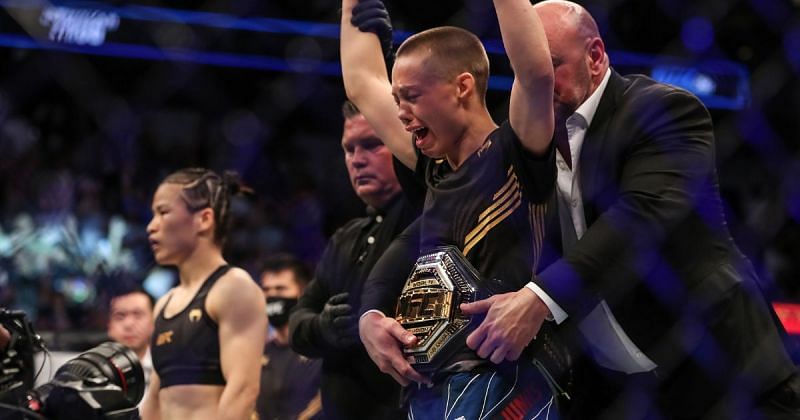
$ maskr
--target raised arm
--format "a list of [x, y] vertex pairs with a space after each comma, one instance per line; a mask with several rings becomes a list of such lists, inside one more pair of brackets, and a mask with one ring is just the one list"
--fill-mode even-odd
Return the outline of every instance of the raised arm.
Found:
[[263, 295], [256, 284], [245, 271], [237, 268], [230, 271], [214, 285], [209, 293], [207, 305], [210, 314], [216, 317], [219, 326], [220, 356], [222, 370], [226, 383], [219, 401], [216, 418], [221, 419], [244, 419], [249, 418], [254, 409], [256, 399], [258, 394], [261, 369], [261, 358], [266, 337], [267, 325]]
[[554, 82], [553, 67], [547, 40], [538, 16], [529, 0], [494, 0], [505, 49], [515, 75], [511, 93], [509, 115], [510, 124], [526, 149], [535, 154], [544, 154], [548, 149], [552, 138], [554, 126], [553, 99], [553, 86]]
[[[416, 165], [416, 157], [411, 140], [411, 134], [406, 132], [398, 117], [397, 107], [393, 100], [391, 87], [378, 36], [369, 32], [362, 32], [351, 23], [354, 8], [359, 4], [358, 0], [343, 0], [342, 5], [341, 40], [341, 60], [344, 85], [347, 96], [359, 109], [384, 143], [403, 164], [413, 169]], [[371, 0], [367, 2], [362, 2], [362, 8], [372, 5], [380, 8], [384, 8], [380, 0]], [[370, 13], [374, 10], [364, 10], [364, 13]]]

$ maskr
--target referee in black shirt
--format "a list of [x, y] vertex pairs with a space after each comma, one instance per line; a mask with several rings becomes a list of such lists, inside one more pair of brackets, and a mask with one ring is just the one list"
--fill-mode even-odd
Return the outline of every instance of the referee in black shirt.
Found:
[[351, 220], [333, 235], [317, 268], [315, 277], [306, 289], [290, 318], [290, 342], [295, 351], [306, 356], [323, 358], [321, 389], [323, 412], [326, 419], [384, 419], [405, 418], [405, 414], [398, 408], [399, 386], [391, 377], [380, 372], [368, 356], [358, 337], [356, 313], [364, 281], [377, 260], [395, 236], [420, 214], [402, 192], [393, 168], [392, 155], [354, 105], [347, 101], [343, 106], [344, 126], [342, 141], [346, 165], [352, 185], [357, 195], [367, 206], [367, 216]]

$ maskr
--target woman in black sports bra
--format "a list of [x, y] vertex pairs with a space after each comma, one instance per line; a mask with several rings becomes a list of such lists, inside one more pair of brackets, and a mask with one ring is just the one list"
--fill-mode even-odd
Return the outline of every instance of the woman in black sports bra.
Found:
[[245, 271], [228, 265], [222, 255], [228, 219], [230, 197], [239, 191], [239, 183], [230, 172], [222, 176], [205, 169], [194, 168], [181, 170], [170, 175], [160, 184], [153, 198], [153, 218], [147, 226], [148, 237], [156, 260], [160, 265], [177, 266], [180, 282], [157, 302], [155, 309], [155, 329], [151, 345], [151, 352], [155, 369], [142, 414], [144, 420], [161, 419], [192, 420], [247, 419], [253, 411], [259, 387], [261, 354], [267, 329], [264, 302], [260, 289]]

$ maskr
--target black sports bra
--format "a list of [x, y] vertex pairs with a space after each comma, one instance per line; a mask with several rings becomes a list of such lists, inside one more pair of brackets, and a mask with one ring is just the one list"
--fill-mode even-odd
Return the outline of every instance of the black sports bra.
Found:
[[171, 299], [171, 293], [155, 320], [155, 328], [151, 343], [151, 354], [154, 368], [159, 376], [161, 388], [177, 385], [202, 384], [209, 385], [225, 385], [225, 380], [221, 370], [218, 325], [210, 317], [205, 309], [205, 303], [208, 292], [218, 279], [231, 268], [227, 264], [216, 269], [203, 284], [188, 305], [180, 312], [170, 318], [164, 317], [164, 310]]

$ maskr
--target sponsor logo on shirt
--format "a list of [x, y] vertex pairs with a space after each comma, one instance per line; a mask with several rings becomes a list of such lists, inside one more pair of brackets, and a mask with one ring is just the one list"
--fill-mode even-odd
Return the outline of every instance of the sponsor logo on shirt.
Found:
[[190, 322], [196, 322], [200, 320], [202, 316], [202, 313], [200, 309], [192, 309], [189, 313], [188, 315]]
[[159, 334], [156, 341], [156, 346], [160, 346], [164, 344], [168, 344], [172, 343], [172, 335], [175, 333], [171, 330]]

